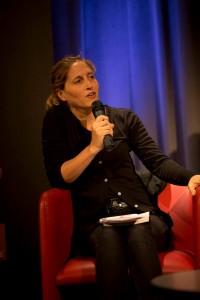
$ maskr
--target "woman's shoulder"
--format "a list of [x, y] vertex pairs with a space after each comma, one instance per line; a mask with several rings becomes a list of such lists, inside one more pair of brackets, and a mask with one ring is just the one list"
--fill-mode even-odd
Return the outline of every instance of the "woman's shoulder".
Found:
[[110, 118], [110, 119], [115, 118], [126, 119], [138, 119], [138, 115], [132, 110], [128, 108], [118, 107], [111, 106], [107, 105], [105, 105], [105, 109], [106, 113]]
[[66, 106], [62, 105], [54, 105], [50, 107], [46, 110], [44, 117], [44, 119], [59, 119], [65, 117], [70, 114], [70, 112], [69, 110]]

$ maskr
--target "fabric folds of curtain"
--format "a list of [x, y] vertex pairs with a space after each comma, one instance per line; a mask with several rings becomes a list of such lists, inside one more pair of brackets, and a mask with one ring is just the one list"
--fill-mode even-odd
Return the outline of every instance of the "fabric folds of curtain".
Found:
[[[138, 114], [152, 136], [164, 152], [185, 166], [197, 172], [200, 170], [200, 120], [199, 116], [200, 104], [200, 87], [199, 83], [200, 55], [199, 43], [200, 25], [197, 10], [197, 1], [181, 0], [117, 0], [113, 1], [101, 0], [52, 0], [52, 26], [54, 53], [55, 61], [69, 54], [79, 54], [90, 59], [95, 63], [97, 70], [96, 75], [100, 85], [100, 100], [104, 103], [114, 106], [130, 108]], [[139, 163], [138, 168], [143, 168]]]

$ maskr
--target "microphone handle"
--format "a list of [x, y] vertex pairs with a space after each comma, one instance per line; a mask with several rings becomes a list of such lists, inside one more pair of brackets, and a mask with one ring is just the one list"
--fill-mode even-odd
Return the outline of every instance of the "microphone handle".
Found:
[[110, 135], [106, 135], [104, 138], [104, 146], [105, 150], [109, 152], [113, 149], [114, 145], [112, 137]]

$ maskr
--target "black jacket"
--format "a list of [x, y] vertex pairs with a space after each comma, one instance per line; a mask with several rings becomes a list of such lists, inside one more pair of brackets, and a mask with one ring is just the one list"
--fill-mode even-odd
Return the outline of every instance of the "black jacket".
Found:
[[109, 197], [116, 196], [139, 211], [148, 211], [152, 205], [151, 200], [140, 177], [137, 173], [130, 153], [133, 151], [143, 163], [148, 170], [163, 181], [179, 185], [187, 185], [190, 178], [194, 173], [184, 168], [161, 152], [157, 145], [149, 135], [138, 116], [130, 110], [104, 106], [111, 123], [115, 123], [113, 141], [114, 139], [114, 148], [110, 153], [103, 150], [99, 152], [90, 164], [74, 183], [68, 184], [63, 180], [60, 171], [61, 165], [66, 161], [74, 157], [90, 143], [91, 139], [91, 132], [85, 129], [78, 120], [65, 105], [58, 105], [53, 107], [47, 111], [43, 121], [42, 138], [44, 161], [47, 174], [50, 183], [52, 187], [58, 187], [66, 189], [71, 189], [75, 216], [75, 225], [77, 229], [86, 232], [91, 232], [98, 222], [99, 218], [106, 216], [106, 206]]

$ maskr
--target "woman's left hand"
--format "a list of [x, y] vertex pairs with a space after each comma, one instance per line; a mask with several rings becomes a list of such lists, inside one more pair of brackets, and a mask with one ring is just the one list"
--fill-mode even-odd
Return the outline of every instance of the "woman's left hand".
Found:
[[191, 177], [188, 184], [188, 187], [193, 197], [196, 193], [196, 189], [199, 185], [200, 187], [200, 175], [195, 175]]

